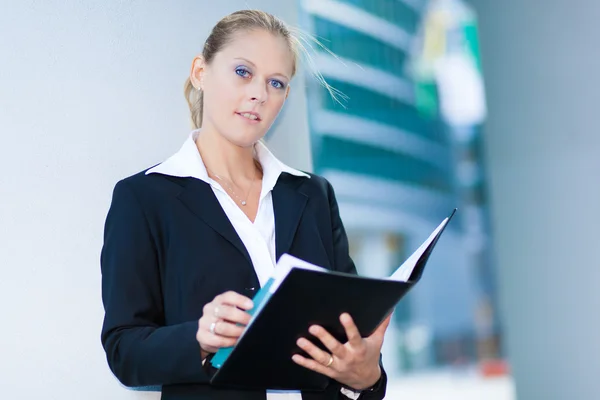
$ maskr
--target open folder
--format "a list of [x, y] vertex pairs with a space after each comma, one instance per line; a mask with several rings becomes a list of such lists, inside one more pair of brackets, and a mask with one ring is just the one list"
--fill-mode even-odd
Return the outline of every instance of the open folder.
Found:
[[327, 386], [329, 378], [300, 366], [292, 361], [292, 354], [308, 355], [296, 345], [297, 338], [304, 337], [326, 351], [318, 339], [308, 333], [308, 328], [314, 324], [322, 326], [343, 344], [347, 340], [344, 328], [339, 321], [339, 316], [346, 312], [350, 314], [363, 337], [369, 336], [392, 311], [405, 294], [420, 280], [425, 266], [433, 249], [448, 223], [455, 213], [456, 208], [433, 232], [427, 239], [390, 277], [379, 279], [332, 271], [316, 266], [287, 254], [281, 256], [271, 278], [255, 295], [253, 309], [249, 311], [252, 318], [234, 347], [220, 349], [210, 361], [217, 370], [211, 379], [211, 384], [248, 389], [321, 390]]

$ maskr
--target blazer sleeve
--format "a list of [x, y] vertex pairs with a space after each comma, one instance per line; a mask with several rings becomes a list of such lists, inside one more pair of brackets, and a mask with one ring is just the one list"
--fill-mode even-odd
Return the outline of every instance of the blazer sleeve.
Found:
[[208, 375], [202, 368], [201, 349], [195, 338], [198, 326], [198, 321], [169, 326], [165, 326], [160, 274], [157, 253], [146, 216], [129, 183], [124, 179], [115, 185], [111, 205], [105, 222], [104, 241], [101, 253], [102, 297], [105, 313], [101, 335], [101, 339], [110, 369], [123, 385], [131, 387], [186, 383], [200, 383], [208, 381]]
[[[335, 270], [343, 272], [357, 274], [356, 266], [350, 256], [348, 238], [340, 216], [338, 205], [334, 190], [331, 184], [327, 181], [327, 188], [332, 226], [332, 232], [334, 252], [334, 260]], [[368, 390], [362, 392], [359, 399], [363, 400], [380, 400], [385, 397], [387, 382], [387, 375], [383, 366], [381, 355], [380, 357], [381, 378], [374, 386]], [[338, 398], [346, 400], [349, 398], [340, 392]]]
[[334, 253], [334, 261], [333, 259], [334, 270], [342, 272], [356, 274], [357, 272], [355, 265], [349, 254], [349, 245], [347, 235], [340, 216], [338, 204], [333, 187], [327, 180], [327, 194], [329, 202], [331, 223], [332, 225], [332, 233]]

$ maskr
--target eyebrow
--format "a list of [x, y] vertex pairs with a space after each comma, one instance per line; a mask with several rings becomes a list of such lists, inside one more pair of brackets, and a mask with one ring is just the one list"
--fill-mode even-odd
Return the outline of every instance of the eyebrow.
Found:
[[[241, 60], [246, 62], [249, 64], [251, 64], [251, 66], [256, 67], [256, 64], [255, 64], [251, 61], [245, 58], [241, 57], [237, 57], [234, 59], [239, 60]], [[273, 76], [279, 76], [284, 78], [289, 81], [290, 79], [288, 76], [282, 73], [274, 73]]]

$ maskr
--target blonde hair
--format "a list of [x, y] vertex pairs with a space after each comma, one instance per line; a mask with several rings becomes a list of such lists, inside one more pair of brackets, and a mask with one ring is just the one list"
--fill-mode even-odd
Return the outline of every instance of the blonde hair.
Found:
[[[232, 13], [223, 18], [214, 26], [203, 47], [202, 56], [207, 64], [211, 63], [217, 53], [233, 40], [236, 33], [254, 30], [263, 30], [285, 39], [289, 46], [293, 59], [293, 65], [292, 78], [297, 70], [298, 59], [301, 51], [306, 55], [314, 75], [321, 84], [325, 87], [335, 100], [339, 102], [338, 97], [346, 98], [343, 94], [329, 85], [318, 71], [305, 45], [313, 49], [309, 39], [328, 52], [333, 54], [318, 41], [299, 29], [290, 28], [280, 19], [266, 12], [258, 10], [243, 10]], [[195, 88], [188, 76], [184, 86], [184, 92], [191, 114], [192, 125], [194, 129], [200, 128], [202, 124], [203, 102], [203, 92]]]

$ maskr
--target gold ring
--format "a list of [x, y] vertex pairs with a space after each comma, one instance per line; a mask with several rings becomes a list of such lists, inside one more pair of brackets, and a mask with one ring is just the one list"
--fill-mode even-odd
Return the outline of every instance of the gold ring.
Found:
[[331, 366], [334, 360], [333, 356], [331, 354], [328, 362], [325, 366], [326, 368]]

